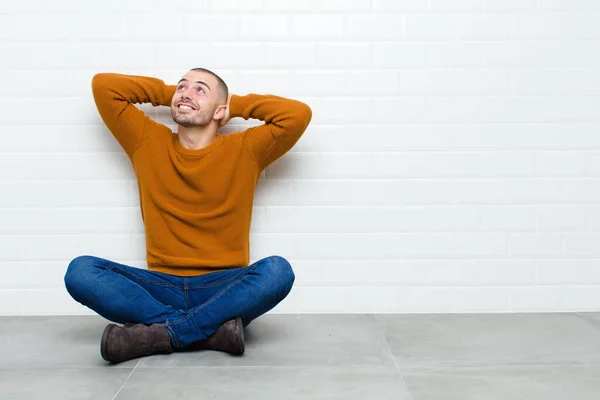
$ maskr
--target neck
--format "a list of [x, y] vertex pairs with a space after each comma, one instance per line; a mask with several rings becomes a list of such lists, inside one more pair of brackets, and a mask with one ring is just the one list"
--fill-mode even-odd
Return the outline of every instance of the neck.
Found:
[[217, 130], [211, 122], [209, 125], [201, 127], [186, 127], [179, 125], [179, 129], [177, 133], [180, 144], [184, 147], [191, 150], [195, 150], [203, 148], [213, 143], [216, 138]]

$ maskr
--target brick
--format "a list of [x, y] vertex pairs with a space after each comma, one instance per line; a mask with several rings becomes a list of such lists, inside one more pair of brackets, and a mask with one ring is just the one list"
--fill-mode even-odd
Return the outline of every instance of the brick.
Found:
[[343, 16], [339, 15], [322, 15], [318, 16], [308, 15], [297, 15], [292, 17], [291, 22], [291, 30], [293, 36], [301, 38], [331, 38], [342, 37], [344, 31], [343, 20]]
[[381, 15], [359, 16], [349, 15], [347, 18], [347, 29], [346, 33], [348, 38], [353, 39], [384, 39], [388, 40], [401, 37], [402, 27], [402, 20], [400, 15]]
[[427, 39], [443, 39], [450, 40], [454, 38], [456, 30], [456, 19], [453, 15], [433, 14], [424, 14], [422, 15], [409, 15], [405, 16], [405, 23], [404, 36], [408, 39], [426, 40]]

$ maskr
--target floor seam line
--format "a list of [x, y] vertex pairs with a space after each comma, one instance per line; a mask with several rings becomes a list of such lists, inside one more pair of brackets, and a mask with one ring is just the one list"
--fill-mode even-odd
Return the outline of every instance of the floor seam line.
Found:
[[393, 361], [399, 374], [407, 392], [409, 397], [409, 400], [414, 400], [412, 394], [409, 389], [405, 379], [394, 356], [392, 352], [389, 344], [381, 326], [379, 324], [374, 314], [370, 314], [373, 319], [386, 345], [387, 350]]
[[136, 364], [128, 376], [119, 389], [114, 396], [112, 400], [115, 400], [120, 392], [123, 388], [129, 379], [140, 363], [141, 362], [141, 358]]

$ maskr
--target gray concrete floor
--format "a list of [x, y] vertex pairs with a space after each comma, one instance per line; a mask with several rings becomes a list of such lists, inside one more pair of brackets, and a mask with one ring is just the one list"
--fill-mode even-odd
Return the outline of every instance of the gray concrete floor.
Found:
[[330, 315], [292, 315], [270, 314], [260, 317], [246, 328], [246, 354], [240, 357], [208, 350], [146, 357], [115, 365], [104, 362], [99, 353], [100, 336], [107, 321], [95, 316], [23, 317], [0, 317], [0, 399], [162, 399], [331, 399], [494, 400], [499, 399], [588, 400], [600, 398], [600, 313], [561, 313], [552, 314]]

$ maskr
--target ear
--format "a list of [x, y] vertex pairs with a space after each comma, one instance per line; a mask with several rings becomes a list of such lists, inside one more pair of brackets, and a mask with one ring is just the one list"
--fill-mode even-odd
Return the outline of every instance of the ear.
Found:
[[213, 116], [213, 119], [220, 120], [224, 118], [225, 117], [225, 113], [227, 106], [225, 105], [218, 105]]

